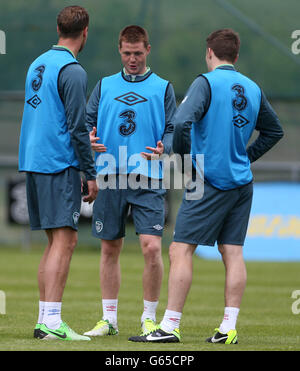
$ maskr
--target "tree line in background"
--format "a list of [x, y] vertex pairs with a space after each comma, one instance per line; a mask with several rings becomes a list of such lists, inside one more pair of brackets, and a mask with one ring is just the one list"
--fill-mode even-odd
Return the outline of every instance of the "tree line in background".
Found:
[[[205, 39], [210, 32], [218, 28], [231, 27], [240, 33], [242, 44], [237, 69], [255, 80], [264, 90], [269, 97], [285, 99], [296, 99], [300, 98], [298, 64], [294, 60], [270, 43], [256, 31], [254, 26], [276, 39], [288, 49], [292, 43], [291, 35], [293, 30], [297, 28], [297, 15], [300, 10], [300, 4], [295, 0], [290, 0], [290, 6], [276, 0], [243, 2], [232, 0], [226, 2], [207, 0], [189, 0], [185, 2], [177, 0], [79, 0], [74, 3], [85, 7], [90, 13], [90, 29], [88, 43], [78, 59], [87, 71], [89, 78], [89, 92], [100, 78], [119, 71], [121, 67], [117, 46], [119, 30], [129, 24], [139, 24], [148, 30], [152, 49], [149, 59], [150, 66], [157, 73], [172, 82], [177, 96], [182, 97], [193, 79], [199, 74], [206, 72], [205, 59]], [[0, 55], [1, 78], [0, 83], [0, 90], [24, 90], [26, 70], [33, 59], [56, 43], [56, 15], [62, 7], [62, 2], [58, 0], [32, 0], [24, 2], [13, 0], [1, 5], [0, 28], [6, 35], [6, 55]], [[249, 24], [239, 16], [229, 12], [223, 5], [228, 3], [248, 18]], [[63, 6], [74, 5], [72, 1], [63, 1]], [[267, 8], [269, 13], [263, 13]]]

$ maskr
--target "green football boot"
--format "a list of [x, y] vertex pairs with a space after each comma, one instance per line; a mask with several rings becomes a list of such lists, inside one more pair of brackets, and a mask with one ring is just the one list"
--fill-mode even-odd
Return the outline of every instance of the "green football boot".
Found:
[[155, 321], [151, 320], [153, 319], [146, 318], [142, 324], [141, 326], [142, 330], [141, 336], [149, 334], [151, 332], [155, 331], [157, 329], [158, 325], [156, 325]]
[[40, 337], [40, 329], [42, 325], [43, 324], [37, 323], [34, 329], [33, 336], [35, 338], [39, 339]]
[[238, 344], [237, 330], [231, 330], [229, 331], [225, 334], [221, 333], [219, 329], [217, 328], [215, 329], [215, 333], [213, 336], [206, 339], [206, 342], [213, 343], [235, 344]]
[[100, 336], [113, 335], [117, 335], [118, 333], [118, 328], [117, 326], [110, 323], [109, 322], [108, 320], [100, 320], [95, 326], [92, 330], [89, 331], [84, 333], [84, 335], [91, 336]]
[[44, 324], [41, 325], [39, 329], [39, 338], [45, 340], [55, 340], [74, 341], [87, 341], [91, 340], [89, 337], [81, 335], [78, 334], [74, 331], [64, 322], [62, 322], [60, 327], [57, 329], [50, 329]]

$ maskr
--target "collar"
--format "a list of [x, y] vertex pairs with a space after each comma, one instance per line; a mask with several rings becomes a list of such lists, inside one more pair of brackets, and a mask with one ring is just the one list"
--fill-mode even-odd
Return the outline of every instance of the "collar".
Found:
[[72, 56], [76, 59], [76, 58], [73, 52], [68, 48], [64, 46], [60, 45], [54, 45], [53, 44], [52, 49], [59, 50], [65, 50], [69, 52], [69, 54], [70, 52]]
[[233, 64], [222, 64], [218, 65], [215, 69], [222, 69], [231, 70], [235, 70], [235, 68]]
[[133, 75], [127, 74], [125, 68], [123, 68], [122, 73], [125, 79], [133, 82], [136, 81], [140, 81], [138, 80], [144, 79], [145, 76], [149, 74], [151, 70], [150, 67], [146, 67], [146, 69], [145, 73], [137, 75]]

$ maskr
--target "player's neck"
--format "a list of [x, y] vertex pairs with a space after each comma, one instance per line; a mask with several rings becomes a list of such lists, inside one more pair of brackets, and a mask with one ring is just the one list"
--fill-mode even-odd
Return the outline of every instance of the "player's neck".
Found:
[[147, 74], [150, 70], [150, 67], [146, 66], [145, 67], [141, 73], [134, 75], [127, 71], [127, 70], [124, 66], [123, 71], [123, 72], [125, 75], [136, 76], [134, 77], [139, 76], [143, 76]]
[[216, 60], [211, 61], [209, 68], [210, 71], [212, 71], [219, 67], [224, 66], [232, 66], [232, 67], [234, 66], [232, 62], [227, 61], [223, 60], [222, 61], [218, 59], [214, 59]]
[[234, 67], [234, 65], [232, 63], [228, 62], [223, 62], [219, 64], [214, 67], [214, 69], [225, 66], [229, 66]]
[[71, 51], [75, 58], [77, 58], [77, 56], [81, 48], [81, 42], [80, 42], [76, 40], [66, 39], [60, 38], [58, 41], [57, 46], [59, 46], [64, 47], [70, 51]]

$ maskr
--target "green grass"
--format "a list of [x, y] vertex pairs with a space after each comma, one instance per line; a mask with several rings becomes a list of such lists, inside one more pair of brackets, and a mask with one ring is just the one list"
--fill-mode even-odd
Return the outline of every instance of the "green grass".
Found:
[[[212, 334], [214, 328], [218, 326], [223, 316], [223, 296], [224, 270], [221, 261], [207, 261], [195, 256], [193, 284], [186, 303], [181, 324], [182, 343], [174, 345], [162, 344], [140, 344], [127, 342], [128, 337], [140, 333], [139, 323], [142, 310], [142, 279], [143, 259], [138, 245], [132, 244], [128, 247], [126, 244], [121, 256], [122, 282], [119, 299], [118, 317], [119, 336], [96, 338], [89, 342], [45, 342], [32, 338], [33, 330], [37, 318], [38, 296], [36, 277], [37, 268], [43, 249], [34, 247], [26, 253], [17, 248], [0, 248], [0, 289], [6, 293], [6, 314], [0, 314], [0, 350], [31, 351], [59, 350], [106, 351], [189, 351], [218, 350], [234, 351], [245, 350], [300, 350], [299, 322], [300, 316], [292, 313], [291, 307], [293, 300], [291, 296], [293, 290], [300, 289], [299, 270], [299, 263], [273, 263], [247, 262], [248, 282], [238, 321], [239, 344], [235, 346], [205, 343], [204, 339]], [[73, 255], [69, 276], [63, 300], [63, 318], [74, 330], [81, 333], [91, 328], [100, 317], [99, 264], [99, 250], [79, 248]], [[162, 318], [166, 306], [167, 294], [168, 262], [167, 249], [164, 248], [165, 273], [158, 312], [158, 321]]]

